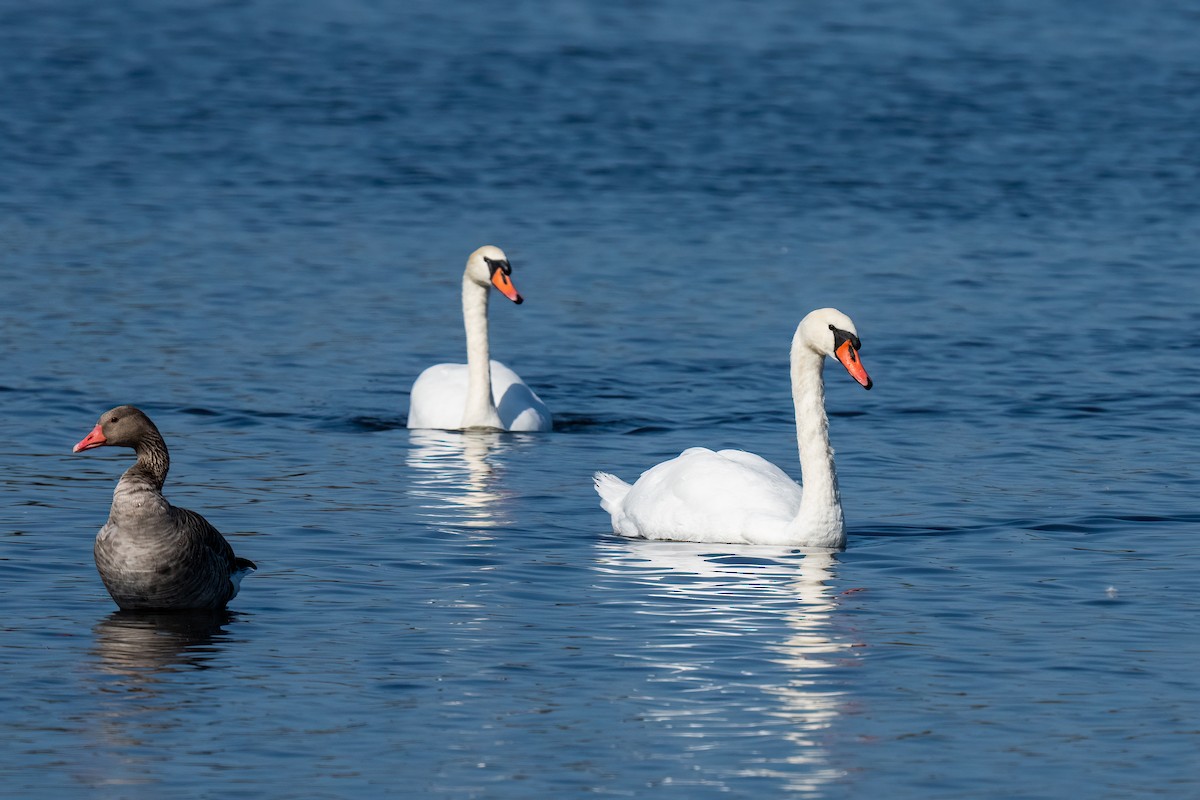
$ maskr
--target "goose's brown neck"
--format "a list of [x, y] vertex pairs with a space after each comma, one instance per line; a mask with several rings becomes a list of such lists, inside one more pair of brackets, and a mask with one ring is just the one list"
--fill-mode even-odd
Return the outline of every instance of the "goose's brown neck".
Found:
[[159, 492], [164, 486], [170, 463], [168, 450], [165, 442], [157, 430], [152, 429], [145, 432], [133, 446], [137, 457], [137, 463], [126, 472], [126, 477], [139, 478], [151, 484]]

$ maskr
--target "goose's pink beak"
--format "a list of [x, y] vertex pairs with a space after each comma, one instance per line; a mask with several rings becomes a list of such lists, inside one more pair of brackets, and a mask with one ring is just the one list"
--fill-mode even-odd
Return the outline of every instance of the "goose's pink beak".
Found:
[[837, 349], [835, 353], [837, 358], [851, 376], [866, 389], [871, 389], [873, 384], [869, 376], [862, 365], [857, 352], [849, 341], [845, 341]]
[[78, 452], [106, 445], [107, 440], [102, 431], [101, 425], [97, 424], [90, 433], [74, 446], [72, 452]]
[[523, 299], [516, 289], [509, 276], [500, 269], [495, 269], [492, 274], [492, 284], [506, 297], [517, 304], [521, 304]]

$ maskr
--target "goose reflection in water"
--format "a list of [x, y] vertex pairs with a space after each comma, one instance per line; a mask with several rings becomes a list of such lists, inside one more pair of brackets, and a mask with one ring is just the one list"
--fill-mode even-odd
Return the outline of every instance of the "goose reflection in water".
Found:
[[93, 652], [98, 658], [100, 672], [128, 679], [128, 688], [144, 688], [164, 680], [166, 674], [193, 669], [205, 669], [209, 661], [218, 653], [225, 634], [225, 628], [234, 618], [234, 612], [222, 611], [133, 612], [119, 611], [111, 614], [94, 627], [95, 645]]
[[112, 613], [93, 627], [94, 640], [92, 678], [101, 694], [101, 711], [86, 727], [99, 744], [98, 754], [114, 749], [121, 757], [84, 759], [77, 765], [81, 782], [105, 786], [154, 783], [156, 755], [143, 747], [160, 739], [166, 731], [186, 725], [183, 710], [197, 699], [194, 671], [207, 669], [219, 658], [227, 636], [226, 626], [236, 618], [235, 612], [226, 610], [169, 612], [121, 611]]
[[[829, 585], [836, 567], [835, 553], [823, 550], [801, 551], [789, 548], [621, 539], [613, 538], [602, 541], [598, 569], [615, 578], [633, 578], [646, 590], [639, 614], [665, 618], [669, 625], [646, 627], [656, 638], [648, 639], [641, 657], [661, 671], [648, 688], [648, 716], [678, 736], [694, 739], [697, 754], [708, 748], [707, 735], [728, 740], [729, 733], [748, 737], [752, 753], [738, 776], [783, 779], [791, 791], [811, 794], [846, 774], [833, 765], [825, 743], [845, 704], [844, 692], [837, 688], [830, 670], [845, 665], [854, 643], [841, 637], [836, 626], [836, 595]], [[788, 747], [762, 749], [763, 736], [783, 738]], [[755, 688], [770, 698], [767, 704], [746, 697], [747, 688]], [[657, 682], [676, 684], [669, 693], [657, 693], [652, 687]]]
[[410, 430], [412, 447], [406, 462], [413, 469], [407, 489], [421, 501], [418, 513], [436, 523], [475, 528], [490, 528], [510, 524], [508, 493], [501, 488], [504, 465], [503, 455], [527, 437], [484, 430], [452, 431], [430, 430]]

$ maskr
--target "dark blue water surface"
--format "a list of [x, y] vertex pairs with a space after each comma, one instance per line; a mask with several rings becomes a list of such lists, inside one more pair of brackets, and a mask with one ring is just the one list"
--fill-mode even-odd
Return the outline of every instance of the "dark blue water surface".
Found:
[[[0, 711], [3, 794], [25, 798], [631, 797], [1176, 798], [1200, 795], [1200, 502], [1195, 456], [1200, 402], [1200, 7], [1187, 2], [634, 2], [51, 2], [0, 6], [0, 267], [3, 271]], [[612, 535], [589, 482], [598, 467], [628, 478], [691, 445], [747, 448], [798, 474], [786, 358], [792, 330], [806, 311], [829, 304], [856, 319], [873, 392], [828, 369], [828, 404], [850, 534], [845, 553], [627, 541]], [[69, 452], [105, 409], [125, 402], [148, 410], [173, 448], [168, 497], [206, 514], [259, 569], [219, 619], [117, 615], [95, 572], [90, 549], [129, 451]], [[422, 367], [464, 357], [458, 289], [465, 256], [485, 242], [506, 248], [526, 304], [492, 303], [492, 353], [520, 372], [556, 413], [557, 431], [542, 436], [407, 432], [407, 390]]]

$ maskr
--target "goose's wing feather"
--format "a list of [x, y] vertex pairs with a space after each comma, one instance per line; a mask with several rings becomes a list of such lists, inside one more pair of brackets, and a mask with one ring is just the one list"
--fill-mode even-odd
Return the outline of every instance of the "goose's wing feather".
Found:
[[227, 578], [233, 587], [225, 602], [238, 594], [242, 577], [257, 570], [255, 562], [235, 555], [233, 548], [220, 532], [200, 514], [191, 510], [172, 506], [171, 511], [175, 526], [181, 533], [196, 562], [196, 570], [198, 574], [205, 571], [211, 575], [214, 583], [213, 593], [227, 591], [223, 578]]
[[176, 527], [193, 545], [232, 566], [236, 557], [225, 537], [208, 520], [193, 511], [172, 505], [172, 515]]

